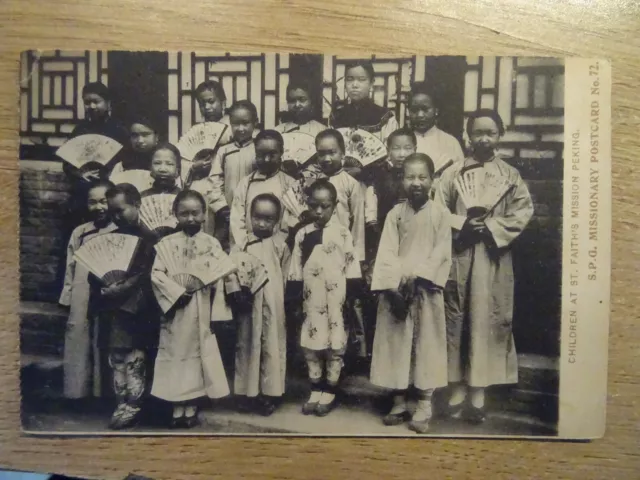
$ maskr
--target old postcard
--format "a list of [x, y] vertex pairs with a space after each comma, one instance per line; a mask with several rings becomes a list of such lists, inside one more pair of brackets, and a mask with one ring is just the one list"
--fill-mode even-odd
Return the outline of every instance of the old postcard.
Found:
[[588, 439], [604, 434], [609, 307], [611, 195], [610, 64], [603, 60], [530, 57], [149, 52], [56, 50], [24, 52], [20, 61], [20, 277], [22, 425], [25, 433], [52, 435], [257, 435], [518, 437]]

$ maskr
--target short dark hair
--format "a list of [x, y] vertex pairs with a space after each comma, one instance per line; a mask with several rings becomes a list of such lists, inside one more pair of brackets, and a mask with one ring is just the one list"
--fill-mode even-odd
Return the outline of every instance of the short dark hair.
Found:
[[186, 189], [181, 191], [177, 194], [172, 206], [172, 210], [175, 216], [179, 203], [187, 199], [194, 199], [198, 201], [201, 205], [203, 209], [203, 213], [207, 211], [206, 202], [202, 194], [195, 190]]
[[147, 117], [143, 115], [136, 115], [132, 117], [128, 123], [129, 129], [130, 130], [134, 124], [144, 125], [153, 131], [157, 136], [158, 130], [156, 123]]
[[90, 184], [86, 191], [85, 200], [85, 202], [88, 202], [89, 193], [93, 190], [97, 188], [105, 188], [105, 192], [114, 187], [115, 185], [114, 183], [108, 180], [104, 179], [103, 180], [99, 180], [98, 182]]
[[403, 168], [406, 168], [407, 165], [414, 163], [421, 163], [425, 165], [431, 177], [433, 178], [435, 172], [435, 168], [433, 160], [427, 155], [423, 153], [413, 153], [406, 158], [403, 163]]
[[161, 150], [168, 150], [173, 153], [176, 160], [176, 166], [178, 174], [182, 173], [181, 172], [181, 160], [182, 156], [178, 148], [174, 145], [170, 143], [161, 143], [154, 148], [151, 154], [151, 159], [155, 153]]
[[206, 80], [197, 86], [194, 93], [196, 97], [205, 91], [212, 91], [218, 99], [222, 102], [226, 102], [226, 95], [224, 90], [222, 86], [218, 81], [212, 80]]
[[266, 129], [268, 130], [263, 130], [259, 132], [256, 136], [254, 140], [254, 144], [257, 145], [259, 141], [268, 139], [275, 140], [279, 144], [281, 153], [284, 149], [284, 141], [282, 136], [278, 131], [272, 130]]
[[406, 127], [402, 127], [394, 131], [388, 136], [387, 141], [387, 147], [390, 146], [393, 139], [399, 137], [405, 136], [410, 138], [414, 146], [417, 146], [417, 139], [415, 134], [410, 128]]
[[95, 94], [99, 96], [108, 102], [111, 100], [110, 92], [107, 86], [101, 82], [91, 82], [84, 85], [82, 89], [82, 96], [89, 94]]
[[139, 206], [141, 202], [141, 196], [139, 191], [132, 184], [126, 183], [123, 183], [112, 186], [106, 192], [106, 196], [107, 200], [111, 200], [118, 195], [123, 195], [127, 204], [132, 205]]
[[234, 102], [228, 110], [228, 114], [231, 115], [235, 110], [240, 109], [244, 109], [248, 110], [251, 114], [253, 118], [254, 122], [258, 123], [259, 120], [256, 106], [248, 100], [239, 100]]
[[436, 108], [438, 107], [436, 99], [435, 91], [432, 86], [425, 82], [413, 82], [410, 91], [408, 95], [408, 106], [410, 107], [413, 100], [414, 96], [419, 95], [425, 95], [429, 97], [433, 103]]
[[497, 111], [490, 109], [478, 109], [470, 114], [467, 121], [466, 128], [467, 134], [470, 138], [473, 125], [476, 119], [486, 117], [491, 118], [495, 123], [498, 129], [500, 136], [504, 135], [505, 129], [503, 121], [501, 117]]
[[250, 207], [250, 213], [253, 214], [256, 204], [261, 201], [267, 201], [272, 203], [276, 207], [277, 215], [278, 220], [281, 216], [282, 210], [282, 205], [280, 201], [277, 196], [272, 193], [264, 193], [256, 195], [252, 201]]
[[305, 91], [310, 98], [312, 95], [311, 88], [308, 82], [300, 79], [293, 79], [295, 80], [290, 80], [287, 86], [286, 91], [286, 96], [287, 101], [291, 92], [298, 89]]
[[315, 181], [308, 187], [307, 192], [308, 197], [312, 197], [313, 193], [319, 190], [328, 190], [332, 198], [333, 204], [337, 203], [337, 196], [338, 198], [336, 187], [327, 179], [322, 178]]
[[329, 128], [322, 131], [316, 135], [315, 141], [316, 147], [319, 141], [325, 138], [334, 138], [338, 144], [340, 149], [344, 154], [346, 151], [345, 140], [341, 132], [337, 131], [339, 130]]
[[371, 82], [373, 83], [375, 75], [375, 71], [372, 63], [370, 60], [366, 60], [357, 60], [351, 61], [345, 64], [345, 76], [347, 75], [349, 70], [353, 68], [360, 67], [364, 69]]

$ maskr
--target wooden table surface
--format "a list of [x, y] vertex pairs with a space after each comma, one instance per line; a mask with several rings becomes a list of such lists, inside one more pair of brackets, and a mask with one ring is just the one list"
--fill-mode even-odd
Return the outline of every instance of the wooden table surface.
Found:
[[[635, 0], [482, 0], [434, 2], [427, 0], [392, 0], [383, 3], [352, 0], [230, 0], [145, 2], [141, 0], [31, 1], [3, 0], [0, 4], [0, 191], [3, 207], [0, 211], [0, 313], [3, 323], [0, 333], [0, 462], [2, 466], [116, 480], [132, 471], [158, 479], [211, 478], [369, 478], [540, 478], [611, 479], [640, 477], [640, 381], [638, 308], [636, 303], [640, 248], [636, 239], [639, 226], [640, 134], [640, 3]], [[605, 439], [582, 443], [502, 440], [202, 438], [112, 438], [38, 439], [21, 436], [19, 429], [18, 359], [18, 191], [18, 53], [27, 48], [54, 49], [155, 49], [217, 51], [277, 51], [347, 53], [392, 53], [579, 56], [605, 58], [613, 62], [613, 283], [610, 343], [608, 425]]]

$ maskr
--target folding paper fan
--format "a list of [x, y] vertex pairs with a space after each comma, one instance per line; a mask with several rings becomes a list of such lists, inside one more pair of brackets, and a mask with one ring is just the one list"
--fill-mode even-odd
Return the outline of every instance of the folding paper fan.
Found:
[[217, 146], [220, 140], [228, 126], [220, 122], [204, 122], [192, 126], [179, 140], [176, 145], [180, 152], [182, 157], [190, 161], [192, 161], [201, 150], [207, 149], [214, 150]]
[[110, 162], [123, 147], [119, 142], [107, 136], [96, 134], [85, 134], [71, 139], [66, 142], [56, 151], [56, 155], [68, 163], [79, 169], [86, 168], [91, 164], [103, 166]]
[[160, 234], [165, 234], [174, 230], [177, 225], [177, 220], [173, 212], [173, 205], [176, 195], [170, 194], [154, 194], [142, 198], [140, 209], [140, 219], [150, 229]]
[[297, 218], [305, 211], [307, 210], [306, 199], [306, 194], [305, 194], [303, 181], [297, 182], [284, 193], [281, 199], [283, 206]]
[[220, 279], [236, 271], [236, 265], [219, 246], [202, 241], [172, 235], [161, 240], [155, 246], [157, 256], [164, 264], [170, 277], [189, 292], [193, 292], [208, 286], [216, 282]]
[[247, 252], [238, 250], [239, 251], [232, 251], [229, 256], [236, 266], [239, 282], [241, 286], [249, 289], [253, 296], [268, 283], [268, 276], [266, 268], [260, 259]]
[[140, 240], [136, 236], [117, 233], [106, 233], [93, 238], [80, 247], [74, 255], [74, 259], [83, 265], [104, 283], [109, 285], [124, 278], [129, 270], [134, 256]]
[[282, 135], [284, 142], [284, 151], [282, 159], [284, 161], [294, 161], [299, 165], [303, 165], [316, 153], [315, 142], [315, 138], [311, 135], [300, 132], [290, 132], [288, 133], [283, 133]]
[[514, 187], [507, 178], [495, 174], [486, 170], [479, 165], [470, 168], [464, 169], [454, 181], [457, 190], [464, 204], [468, 211], [484, 214], [491, 212], [507, 193]]
[[153, 184], [153, 180], [149, 171], [145, 170], [133, 169], [135, 170], [128, 170], [112, 174], [110, 177], [110, 181], [116, 185], [126, 183], [133, 185], [140, 193], [150, 188]]
[[372, 134], [362, 129], [346, 128], [341, 128], [337, 130], [343, 135], [345, 143], [345, 154], [356, 159], [365, 167], [374, 162], [382, 159], [387, 156], [387, 148], [381, 140]]

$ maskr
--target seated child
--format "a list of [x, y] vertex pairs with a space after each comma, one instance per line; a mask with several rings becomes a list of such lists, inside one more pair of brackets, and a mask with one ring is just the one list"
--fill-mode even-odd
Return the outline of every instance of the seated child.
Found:
[[311, 389], [311, 393], [302, 410], [305, 415], [325, 416], [335, 407], [337, 388], [343, 366], [343, 357], [347, 344], [347, 332], [343, 315], [343, 308], [346, 300], [354, 288], [359, 288], [361, 273], [350, 232], [333, 215], [339, 198], [336, 189], [329, 181], [320, 179], [309, 187], [308, 205], [314, 222], [301, 228], [296, 235], [292, 258], [288, 276], [287, 299], [302, 299], [304, 312], [300, 343], [305, 353]]
[[418, 391], [418, 402], [408, 427], [418, 433], [427, 433], [432, 414], [431, 399], [434, 388], [447, 386], [447, 344], [443, 292], [451, 264], [451, 226], [447, 209], [440, 204], [429, 200], [429, 191], [434, 170], [432, 161], [425, 154], [413, 154], [405, 159], [403, 166], [403, 185], [408, 200], [393, 207], [387, 216], [381, 238], [372, 280], [371, 290], [380, 292], [370, 378], [373, 384], [393, 390], [393, 407], [383, 420], [386, 425], [396, 425], [408, 420], [410, 416], [406, 402], [406, 392], [410, 386]]

